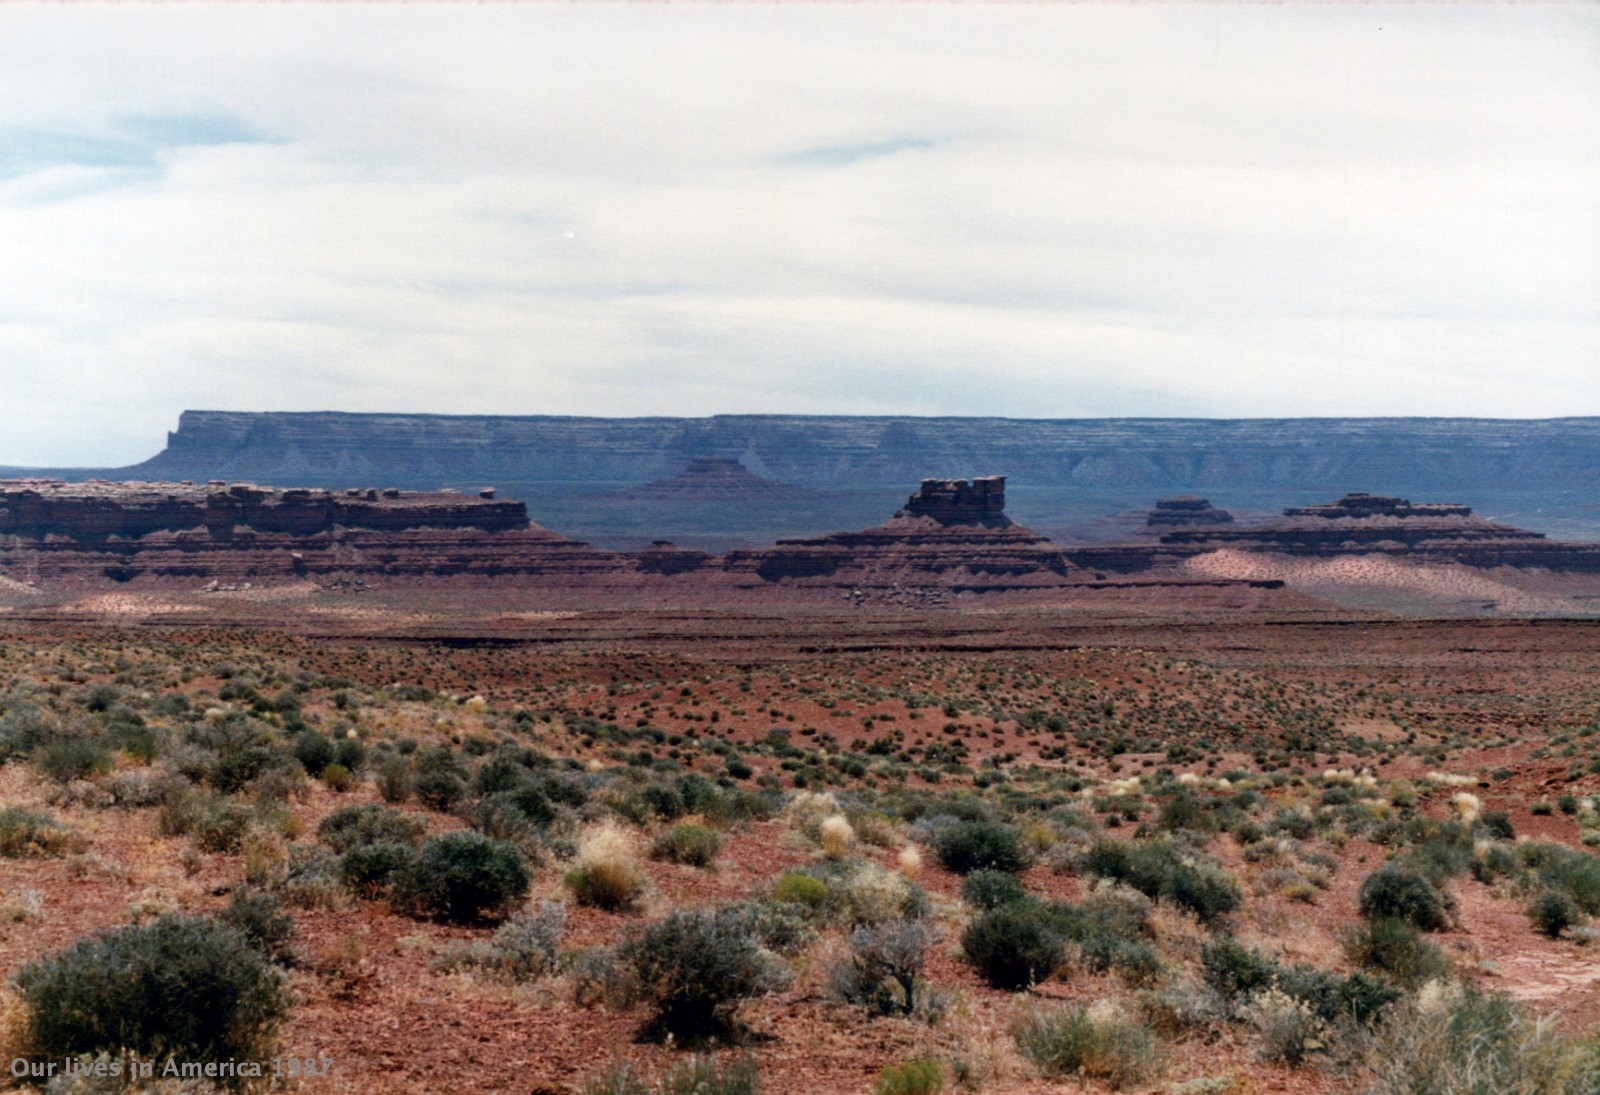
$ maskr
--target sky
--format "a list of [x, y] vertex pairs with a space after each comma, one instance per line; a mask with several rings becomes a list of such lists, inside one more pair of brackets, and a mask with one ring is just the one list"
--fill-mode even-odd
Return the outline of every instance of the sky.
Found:
[[80, 4], [8, 3], [0, 17], [0, 465], [117, 466], [153, 456], [183, 409], [619, 415], [746, 413], [982, 414], [1020, 417], [1398, 415], [1537, 417], [1600, 414], [1600, 4], [1226, 5]]

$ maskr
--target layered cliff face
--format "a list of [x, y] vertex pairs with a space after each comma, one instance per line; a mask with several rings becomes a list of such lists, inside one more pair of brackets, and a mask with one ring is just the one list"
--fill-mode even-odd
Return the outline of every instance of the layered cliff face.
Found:
[[630, 561], [532, 525], [521, 502], [495, 500], [490, 489], [475, 497], [449, 492], [412, 493], [394, 489], [278, 490], [243, 484], [60, 482], [0, 480], [0, 570], [12, 579], [43, 584], [209, 579], [222, 582], [283, 580], [341, 575], [370, 577], [547, 576], [552, 580], [582, 582], [633, 572]]
[[245, 484], [197, 483], [112, 483], [97, 481], [74, 485], [61, 480], [0, 480], [0, 535], [62, 536], [78, 540], [139, 537], [158, 531], [176, 532], [202, 528], [213, 539], [228, 539], [238, 530], [310, 536], [340, 528], [395, 531], [419, 528], [505, 530], [529, 527], [526, 507], [518, 501], [495, 501], [489, 488], [475, 498], [452, 492], [404, 492], [397, 489], [353, 488], [340, 491], [293, 489], [282, 491]]
[[974, 467], [1000, 467], [1036, 486], [1137, 490], [1145, 496], [1195, 490], [1281, 490], [1290, 495], [1342, 489], [1349, 483], [1379, 483], [1414, 491], [1581, 489], [1600, 487], [1600, 420], [1360, 419], [1037, 419], [766, 415], [619, 419], [539, 416], [471, 416], [185, 411], [161, 454], [127, 473], [169, 479], [241, 478], [300, 485], [376, 480], [413, 486], [449, 483], [546, 481], [635, 484], [671, 475], [695, 457], [735, 459], [760, 477], [817, 488], [882, 487]]

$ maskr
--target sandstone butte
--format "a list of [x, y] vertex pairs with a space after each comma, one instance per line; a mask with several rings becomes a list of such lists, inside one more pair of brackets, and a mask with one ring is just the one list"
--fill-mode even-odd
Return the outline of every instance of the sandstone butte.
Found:
[[[1135, 574], [1140, 583], [1201, 584], [1175, 571], [1186, 558], [1222, 549], [1295, 555], [1382, 554], [1426, 561], [1600, 572], [1600, 545], [1563, 543], [1477, 517], [1464, 505], [1415, 505], [1403, 499], [1353, 494], [1328, 505], [1293, 508], [1271, 522], [1245, 529], [1201, 499], [1164, 499], [1151, 514], [1151, 526], [1169, 528], [1152, 543], [1064, 548], [1005, 516], [1005, 476], [964, 480], [926, 479], [903, 507], [881, 526], [715, 556], [659, 542], [640, 552], [610, 552], [561, 536], [530, 522], [525, 506], [485, 488], [475, 496], [452, 491], [412, 492], [389, 488], [277, 490], [248, 484], [0, 480], [0, 576], [42, 588], [129, 583], [177, 585], [308, 580], [508, 582], [575, 595], [653, 591], [691, 600], [770, 595], [843, 597], [860, 602], [939, 604], [956, 595], [1033, 595], [1107, 580], [1107, 571]], [[729, 479], [727, 468], [705, 467], [685, 478]]]
[[1192, 524], [1165, 531], [1154, 544], [1139, 548], [1108, 547], [1068, 551], [1069, 558], [1079, 565], [1122, 570], [1138, 570], [1175, 564], [1183, 559], [1225, 549], [1306, 557], [1380, 555], [1427, 563], [1452, 563], [1475, 567], [1536, 567], [1559, 571], [1600, 574], [1600, 544], [1554, 541], [1539, 533], [1487, 520], [1459, 504], [1418, 504], [1402, 498], [1353, 493], [1328, 504], [1288, 508], [1276, 519], [1248, 528], [1229, 523]]

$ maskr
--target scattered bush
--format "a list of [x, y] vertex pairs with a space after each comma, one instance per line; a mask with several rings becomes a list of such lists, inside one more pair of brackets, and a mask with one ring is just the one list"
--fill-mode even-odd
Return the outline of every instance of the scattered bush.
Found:
[[860, 927], [849, 937], [849, 956], [832, 971], [831, 986], [836, 996], [847, 1002], [860, 1005], [877, 1014], [911, 1014], [917, 1007], [916, 991], [927, 957], [927, 953], [935, 938], [933, 930], [922, 921], [900, 920]]
[[1261, 1054], [1265, 1059], [1283, 1061], [1292, 1065], [1300, 1065], [1311, 1053], [1328, 1049], [1330, 1030], [1328, 1025], [1306, 1001], [1292, 996], [1276, 988], [1268, 988], [1254, 995], [1244, 1010], [1245, 1019], [1256, 1029], [1262, 1040]]
[[1202, 973], [1207, 986], [1236, 1011], [1245, 1012], [1251, 1000], [1266, 990], [1277, 990], [1308, 1005], [1318, 1018], [1330, 1024], [1351, 1021], [1364, 1024], [1374, 1021], [1384, 1008], [1400, 997], [1400, 990], [1359, 973], [1346, 978], [1305, 965], [1286, 967], [1230, 939], [1219, 939], [1202, 948]]
[[283, 910], [281, 899], [269, 893], [236, 889], [229, 905], [218, 917], [220, 921], [236, 929], [259, 951], [270, 960], [283, 965], [293, 965], [294, 957], [293, 941], [297, 930], [294, 918]]
[[677, 911], [631, 934], [619, 947], [618, 962], [630, 974], [635, 991], [656, 1009], [656, 1021], [662, 1030], [680, 1038], [697, 1039], [729, 1031], [732, 1013], [740, 1002], [777, 988], [782, 978], [766, 959], [742, 909]]
[[1188, 909], [1207, 924], [1236, 909], [1243, 899], [1238, 886], [1220, 866], [1200, 856], [1182, 851], [1175, 844], [1165, 842], [1139, 845], [1099, 840], [1083, 855], [1081, 866], [1088, 873], [1122, 882], [1149, 897]]
[[514, 846], [490, 839], [474, 832], [455, 832], [429, 839], [423, 844], [415, 860], [398, 879], [395, 890], [397, 903], [415, 916], [441, 918], [461, 923], [504, 914], [526, 896], [531, 882], [521, 855]]
[[1345, 952], [1350, 962], [1360, 968], [1380, 973], [1402, 987], [1415, 989], [1432, 980], [1448, 977], [1452, 971], [1451, 963], [1439, 949], [1425, 939], [1417, 929], [1407, 922], [1392, 918], [1383, 918], [1365, 922], [1351, 931], [1344, 939]]
[[660, 835], [652, 844], [650, 854], [654, 859], [700, 867], [704, 867], [713, 862], [721, 848], [721, 837], [714, 831], [704, 826], [692, 823], [680, 823]]
[[422, 772], [411, 780], [410, 789], [425, 806], [435, 811], [446, 812], [450, 810], [466, 796], [468, 788], [463, 777], [452, 771], [435, 769]]
[[288, 999], [281, 976], [239, 930], [211, 919], [166, 915], [145, 926], [131, 926], [101, 934], [22, 968], [15, 982], [28, 1007], [34, 1046], [39, 1054], [56, 1059], [127, 1050], [149, 1060], [211, 1061], [258, 1060], [270, 1056], [278, 1029], [288, 1014]]
[[1551, 938], [1557, 938], [1567, 929], [1582, 923], [1584, 914], [1575, 901], [1564, 892], [1547, 889], [1539, 893], [1528, 906], [1527, 914], [1531, 922], [1538, 931]]
[[1564, 1038], [1550, 1021], [1536, 1017], [1506, 997], [1485, 995], [1473, 988], [1433, 982], [1382, 1025], [1365, 1058], [1372, 1095], [1418, 1095], [1422, 1093], [1461, 1093], [1465, 1095], [1590, 1095], [1600, 1088], [1600, 1057], [1594, 1047]]
[[582, 1095], [757, 1095], [760, 1089], [759, 1071], [753, 1059], [741, 1056], [719, 1066], [711, 1057], [692, 1056], [673, 1067], [652, 1084], [636, 1067], [622, 1060], [589, 1079], [580, 1090]]
[[112, 757], [109, 750], [95, 741], [87, 738], [58, 738], [40, 747], [34, 757], [34, 763], [44, 775], [61, 783], [87, 779], [104, 774], [110, 770]]
[[773, 887], [773, 897], [775, 901], [795, 904], [813, 910], [820, 910], [828, 896], [828, 887], [820, 880], [807, 875], [796, 873], [787, 873], [779, 878]]
[[196, 846], [202, 851], [214, 854], [231, 854], [239, 852], [256, 816], [247, 805], [227, 798], [208, 794], [194, 800], [195, 806], [191, 821], [192, 833]]
[[365, 804], [343, 808], [330, 815], [319, 824], [317, 831], [319, 839], [336, 852], [346, 853], [358, 848], [379, 844], [417, 845], [426, 833], [426, 823], [411, 814], [379, 804]]
[[1022, 832], [1016, 827], [984, 819], [972, 819], [953, 823], [939, 828], [934, 832], [932, 851], [947, 869], [963, 874], [983, 869], [1015, 873], [1025, 870], [1032, 862], [1024, 842]]
[[936, 1095], [944, 1089], [944, 1073], [938, 1061], [933, 1058], [920, 1058], [884, 1068], [880, 1073], [872, 1088], [872, 1095]]
[[0, 808], [0, 858], [35, 858], [58, 857], [83, 851], [88, 845], [87, 840], [75, 831], [48, 817], [19, 808]]
[[1454, 902], [1418, 871], [1391, 863], [1372, 873], [1362, 884], [1359, 891], [1359, 906], [1362, 917], [1368, 920], [1393, 919], [1401, 920], [1423, 931], [1443, 931], [1452, 925], [1455, 914]]
[[1148, 1028], [1102, 1003], [1090, 1006], [1070, 1005], [1049, 1011], [1030, 1009], [1012, 1032], [1020, 1051], [1046, 1077], [1076, 1076], [1104, 1080], [1114, 1088], [1141, 1083], [1158, 1075], [1161, 1067], [1161, 1047], [1155, 1035]]
[[963, 934], [962, 949], [966, 958], [993, 987], [1013, 991], [1024, 989], [1050, 976], [1059, 966], [1063, 958], [1064, 936], [1043, 908], [1033, 904], [1011, 904], [984, 912], [974, 919]]
[[555, 973], [559, 964], [559, 946], [565, 925], [565, 908], [555, 902], [544, 902], [536, 908], [522, 912], [503, 923], [487, 943], [470, 943], [446, 954], [440, 965], [444, 968], [476, 967], [517, 983], [530, 982]]
[[1025, 900], [1028, 896], [1027, 891], [1015, 875], [1001, 871], [983, 869], [971, 873], [963, 880], [960, 890], [961, 898], [976, 909], [991, 909]]
[[415, 867], [418, 856], [416, 849], [404, 843], [382, 842], [357, 846], [343, 856], [339, 864], [339, 874], [341, 882], [358, 896], [373, 899], [389, 894], [397, 882]]

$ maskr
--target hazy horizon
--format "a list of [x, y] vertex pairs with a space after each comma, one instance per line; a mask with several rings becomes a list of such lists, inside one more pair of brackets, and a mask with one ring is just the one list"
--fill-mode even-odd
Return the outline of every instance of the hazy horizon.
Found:
[[118, 468], [155, 455], [183, 409], [662, 417], [792, 413], [1031, 418], [1572, 418], [1600, 414], [1600, 15], [1594, 5], [976, 6], [308, 5], [2, 5], [0, 17], [0, 268], [11, 290], [0, 312], [1, 466]]

